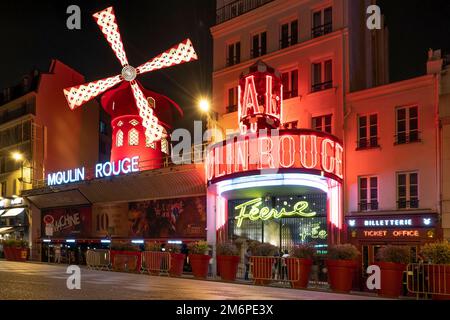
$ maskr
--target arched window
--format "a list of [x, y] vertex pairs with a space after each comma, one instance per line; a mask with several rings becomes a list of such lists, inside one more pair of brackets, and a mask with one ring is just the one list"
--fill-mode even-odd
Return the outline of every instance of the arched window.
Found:
[[118, 130], [116, 137], [116, 147], [120, 147], [123, 146], [123, 132], [122, 130]]
[[134, 128], [130, 130], [128, 134], [128, 142], [129, 146], [135, 146], [139, 145], [139, 132]]

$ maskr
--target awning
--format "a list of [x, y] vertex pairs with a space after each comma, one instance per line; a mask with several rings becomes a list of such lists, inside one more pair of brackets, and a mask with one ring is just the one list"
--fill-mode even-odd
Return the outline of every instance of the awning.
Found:
[[14, 217], [22, 213], [25, 209], [23, 208], [12, 208], [14, 209], [10, 209], [5, 213], [1, 216], [2, 218], [7, 217]]
[[0, 217], [5, 211], [7, 210], [0, 210]]
[[1, 228], [0, 229], [0, 234], [7, 233], [12, 231], [14, 230], [10, 230], [14, 228], [12, 227], [3, 227]]

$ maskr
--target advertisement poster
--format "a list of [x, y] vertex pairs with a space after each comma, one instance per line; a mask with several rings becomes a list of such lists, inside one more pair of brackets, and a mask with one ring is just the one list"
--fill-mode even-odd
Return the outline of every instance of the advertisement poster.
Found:
[[131, 237], [154, 238], [167, 238], [172, 237], [185, 238], [206, 237], [206, 197], [190, 197], [186, 198], [165, 200], [155, 200], [130, 203], [128, 211], [128, 235]]
[[128, 203], [120, 203], [116, 204], [104, 204], [94, 205], [92, 211], [92, 237], [106, 237], [110, 236], [115, 237], [124, 237], [124, 238], [128, 236], [128, 222], [127, 218], [128, 210]]
[[51, 225], [53, 230], [53, 238], [79, 238], [90, 237], [91, 229], [91, 216], [92, 212], [91, 207], [73, 207], [69, 208], [61, 208], [42, 211], [41, 229], [44, 237], [45, 235], [46, 226]]

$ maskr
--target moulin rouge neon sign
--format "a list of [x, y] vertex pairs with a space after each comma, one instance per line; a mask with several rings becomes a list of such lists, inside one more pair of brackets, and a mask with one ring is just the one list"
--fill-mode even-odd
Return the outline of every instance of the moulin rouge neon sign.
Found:
[[311, 218], [316, 216], [318, 214], [315, 212], [304, 212], [309, 209], [309, 203], [305, 201], [300, 201], [295, 204], [292, 211], [289, 211], [284, 207], [279, 210], [265, 206], [261, 208], [262, 202], [263, 204], [262, 198], [257, 198], [246, 202], [239, 205], [234, 208], [235, 210], [239, 210], [239, 215], [234, 218], [237, 220], [237, 227], [241, 227], [244, 219], [248, 219], [251, 221], [255, 221], [260, 220], [265, 221], [273, 219], [277, 219], [296, 216], [301, 217]]

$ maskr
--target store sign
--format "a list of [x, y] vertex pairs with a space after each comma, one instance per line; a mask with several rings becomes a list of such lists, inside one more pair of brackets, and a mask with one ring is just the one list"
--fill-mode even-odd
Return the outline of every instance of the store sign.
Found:
[[[116, 162], [111, 162], [99, 163], [95, 165], [95, 178], [100, 178], [120, 175], [135, 172], [139, 172], [139, 158], [140, 157], [136, 156], [131, 158], [125, 158]], [[80, 168], [72, 169], [48, 174], [47, 179], [47, 185], [49, 186], [60, 185], [69, 183], [78, 182], [86, 180], [85, 169], [84, 167]]]
[[349, 228], [395, 228], [428, 227], [432, 227], [436, 225], [436, 221], [435, 217], [429, 216], [422, 216], [404, 217], [400, 218], [398, 216], [394, 217], [379, 218], [365, 219], [348, 219], [347, 221]]
[[242, 135], [236, 138], [227, 140], [211, 147], [207, 153], [206, 160], [206, 172], [208, 181], [239, 173], [244, 173], [253, 171], [287, 169], [299, 169], [313, 173], [325, 175], [339, 181], [343, 178], [343, 147], [333, 136], [303, 129], [284, 131], [276, 131], [280, 135], [262, 135], [261, 133]]
[[318, 214], [315, 212], [306, 212], [309, 208], [309, 203], [305, 201], [300, 201], [293, 205], [292, 210], [288, 209], [284, 207], [280, 209], [270, 208], [266, 206], [262, 207], [263, 202], [262, 198], [257, 198], [246, 202], [239, 205], [234, 208], [235, 210], [239, 210], [239, 214], [235, 218], [237, 221], [237, 227], [241, 227], [244, 219], [248, 219], [251, 221], [256, 221], [260, 220], [265, 221], [273, 219], [277, 219], [289, 217], [302, 217], [311, 218], [316, 216]]
[[41, 229], [44, 235], [48, 236], [47, 232], [51, 231], [53, 237], [57, 237], [65, 238], [71, 236], [90, 236], [91, 232], [91, 207], [72, 207], [70, 208], [62, 208], [46, 210], [42, 212]]
[[416, 238], [421, 237], [421, 234], [419, 230], [413, 229], [410, 229], [406, 230], [366, 230], [362, 231], [362, 233], [363, 237], [370, 238], [383, 238], [387, 237], [392, 238]]

